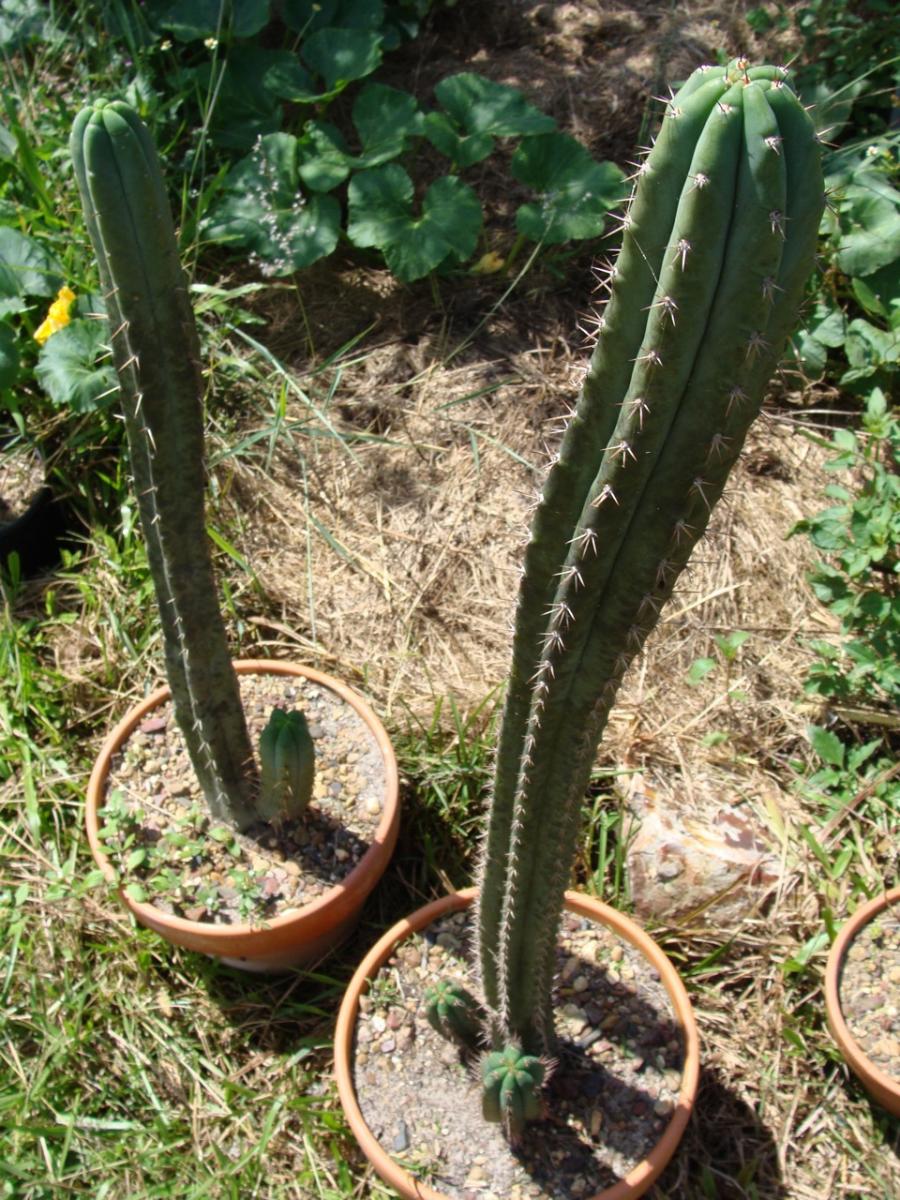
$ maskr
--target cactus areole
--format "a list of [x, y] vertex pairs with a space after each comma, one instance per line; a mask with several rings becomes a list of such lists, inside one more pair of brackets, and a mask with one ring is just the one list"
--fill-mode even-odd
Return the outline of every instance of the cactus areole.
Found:
[[109, 317], [112, 352], [119, 379], [134, 485], [161, 617], [167, 674], [176, 716], [211, 814], [245, 829], [253, 821], [257, 774], [215, 588], [205, 525], [202, 394], [198, 340], [161, 171], [152, 139], [136, 114], [125, 103], [98, 101], [81, 112], [73, 124], [70, 147], [88, 230], [97, 259]]
[[478, 955], [490, 1046], [496, 1052], [514, 1044], [527, 1054], [543, 1054], [553, 1046], [551, 994], [558, 926], [573, 860], [580, 813], [597, 745], [624, 673], [645, 640], [711, 516], [793, 326], [814, 256], [824, 199], [819, 147], [811, 121], [788, 84], [784, 69], [738, 62], [696, 71], [667, 105], [660, 133], [636, 172], [634, 189], [622, 221], [622, 245], [608, 273], [609, 299], [597, 318], [598, 338], [579, 399], [534, 517], [519, 594], [511, 670], [499, 742], [490, 815], [480, 864]]

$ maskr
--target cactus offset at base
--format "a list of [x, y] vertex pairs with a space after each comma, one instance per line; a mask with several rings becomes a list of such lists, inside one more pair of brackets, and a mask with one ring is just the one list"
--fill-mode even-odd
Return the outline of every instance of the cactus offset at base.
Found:
[[509, 1138], [514, 1142], [518, 1139], [529, 1121], [536, 1120], [541, 1114], [540, 1090], [547, 1073], [546, 1065], [539, 1057], [524, 1054], [519, 1046], [511, 1043], [502, 1050], [486, 1054], [482, 1062], [482, 1112], [486, 1121], [502, 1123]]
[[276, 706], [260, 738], [260, 791], [257, 809], [260, 818], [268, 821], [302, 817], [311, 802], [315, 775], [315, 754], [313, 741], [304, 715], [296, 710], [288, 712]]
[[458, 983], [441, 980], [426, 990], [424, 997], [425, 1016], [432, 1028], [449, 1040], [453, 1040], [467, 1051], [474, 1052], [478, 1047], [484, 1023], [484, 1014], [482, 1008], [468, 990]]
[[[596, 748], [625, 671], [644, 643], [711, 516], [791, 330], [813, 262], [824, 199], [819, 148], [812, 123], [786, 82], [786, 71], [737, 61], [724, 68], [699, 69], [668, 104], [658, 138], [637, 171], [635, 187], [622, 222], [622, 247], [605, 278], [610, 298], [597, 318], [598, 338], [582, 391], [534, 517], [519, 596], [510, 675], [498, 748], [489, 821], [481, 857], [477, 931], [482, 992], [489, 1019], [486, 1041], [498, 1052], [512, 1043], [534, 1056], [554, 1045], [552, 990], [559, 923]], [[493, 1074], [485, 1092], [492, 1112], [497, 1108]]]

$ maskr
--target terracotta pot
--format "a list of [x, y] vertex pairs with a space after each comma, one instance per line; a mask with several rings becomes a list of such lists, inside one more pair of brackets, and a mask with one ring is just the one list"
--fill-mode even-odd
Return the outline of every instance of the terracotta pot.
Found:
[[[668, 994], [685, 1041], [685, 1059], [679, 1101], [661, 1137], [649, 1155], [619, 1182], [586, 1200], [631, 1200], [642, 1195], [659, 1175], [672, 1156], [682, 1136], [695, 1102], [699, 1075], [699, 1037], [688, 995], [673, 965], [654, 941], [634, 922], [598, 900], [572, 891], [566, 893], [566, 910], [608, 927], [635, 947], [657, 970]], [[435, 901], [393, 926], [376, 944], [361, 963], [348, 986], [339, 1013], [335, 1037], [335, 1065], [339, 1095], [349, 1123], [361, 1148], [379, 1175], [406, 1200], [449, 1200], [445, 1195], [412, 1178], [380, 1145], [366, 1124], [357, 1101], [352, 1075], [353, 1039], [360, 1001], [369, 981], [388, 960], [400, 942], [447, 913], [466, 908], [476, 896], [474, 887]]]
[[[311, 668], [278, 661], [244, 660], [234, 663], [237, 673], [290, 675], [305, 678], [337, 694], [358, 713], [376, 738], [385, 767], [385, 793], [381, 818], [372, 843], [357, 865], [341, 882], [297, 912], [277, 917], [260, 925], [241, 924], [221, 925], [198, 922], [165, 913], [149, 903], [136, 902], [120, 890], [120, 897], [139, 922], [177, 945], [223, 959], [229, 965], [252, 971], [277, 971], [319, 960], [348, 936], [357, 922], [364, 901], [385, 871], [396, 843], [399, 821], [398, 773], [394, 752], [383, 726], [366, 702], [343, 683]], [[169, 687], [162, 687], [128, 712], [107, 737], [100, 750], [88, 785], [86, 814], [88, 838], [95, 861], [109, 879], [114, 879], [113, 867], [101, 848], [99, 836], [100, 818], [112, 756], [152, 709], [169, 698]]]
[[894, 1116], [900, 1116], [900, 1082], [886, 1074], [869, 1059], [849, 1030], [843, 1015], [840, 997], [841, 976], [846, 952], [853, 939], [865, 925], [889, 907], [900, 903], [900, 885], [861, 905], [845, 923], [831, 948], [826, 968], [825, 983], [826, 1014], [828, 1026], [847, 1063], [862, 1082], [873, 1099]]

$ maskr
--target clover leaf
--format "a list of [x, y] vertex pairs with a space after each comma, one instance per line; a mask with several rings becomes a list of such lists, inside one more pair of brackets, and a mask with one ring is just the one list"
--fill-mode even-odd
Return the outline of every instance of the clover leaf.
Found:
[[570, 135], [554, 132], [524, 139], [513, 156], [510, 167], [514, 177], [541, 194], [540, 202], [523, 204], [517, 211], [516, 224], [520, 233], [533, 240], [553, 244], [598, 236], [602, 230], [606, 213], [623, 199], [623, 173], [612, 163], [595, 161], [584, 146]]
[[475, 249], [482, 222], [481, 205], [472, 189], [454, 177], [440, 177], [427, 189], [418, 218], [414, 212], [414, 187], [409, 175], [395, 163], [357, 173], [348, 187], [349, 210], [348, 235], [355, 246], [381, 249], [390, 270], [400, 279], [407, 282], [421, 278], [450, 258], [461, 261], [469, 257]]
[[305, 196], [300, 187], [298, 139], [286, 133], [275, 133], [262, 138], [252, 153], [233, 167], [224, 181], [222, 198], [202, 226], [204, 234], [212, 240], [248, 248], [263, 265], [264, 273], [282, 275], [309, 265], [332, 252], [337, 242], [340, 225], [340, 206], [333, 197], [324, 195]]
[[67, 407], [77, 414], [109, 406], [118, 390], [117, 376], [110, 360], [108, 342], [109, 330], [106, 320], [84, 318], [75, 320], [48, 338], [41, 350], [35, 366], [35, 376], [56, 407]]

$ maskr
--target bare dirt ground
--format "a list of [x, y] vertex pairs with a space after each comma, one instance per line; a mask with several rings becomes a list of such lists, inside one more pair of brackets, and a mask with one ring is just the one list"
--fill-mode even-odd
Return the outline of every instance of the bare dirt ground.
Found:
[[[287, 418], [319, 430], [282, 439], [272, 460], [238, 458], [229, 482], [242, 527], [239, 545], [282, 615], [258, 619], [262, 648], [311, 660], [356, 682], [399, 724], [408, 710], [427, 721], [438, 698], [452, 696], [464, 712], [480, 703], [504, 678], [519, 559], [533, 494], [554, 444], [553, 422], [571, 402], [587, 352], [576, 324], [591, 301], [590, 259], [597, 246], [564, 260], [539, 259], [504, 297], [510, 280], [468, 278], [403, 286], [382, 270], [349, 261], [304, 275], [282, 309], [267, 308], [266, 344], [299, 377], [320, 411], [289, 398]], [[799, 434], [799, 424], [814, 425], [817, 396], [795, 378], [775, 385], [704, 547], [621, 693], [601, 757], [676, 782], [681, 801], [703, 817], [725, 802], [742, 805], [770, 838], [784, 865], [781, 889], [766, 913], [680, 943], [695, 960], [733, 934], [729, 975], [698, 993], [706, 1065], [699, 1110], [683, 1149], [655, 1195], [812, 1199], [886, 1196], [881, 1180], [900, 1179], [891, 1149], [873, 1147], [867, 1111], [839, 1069], [812, 1079], [810, 1059], [783, 1039], [793, 1003], [777, 965], [819, 927], [818, 900], [789, 831], [804, 819], [787, 760], [807, 754], [803, 728], [814, 714], [800, 690], [809, 655], [805, 642], [830, 627], [803, 579], [812, 557], [803, 538], [786, 540], [794, 521], [822, 507], [824, 451]], [[748, 44], [742, 4], [546, 3], [509, 0], [450, 13], [401, 59], [396, 80], [427, 100], [437, 79], [466, 68], [521, 88], [596, 154], [625, 166], [651, 123], [649, 100], [722, 51], [781, 60], [792, 47]], [[479, 184], [492, 201], [491, 249], [509, 249], [511, 177], [489, 162]], [[685, 681], [692, 662], [715, 653], [713, 638], [739, 629], [750, 634], [731, 669], [718, 668], [698, 687]], [[365, 329], [366, 334], [336, 369], [308, 375], [327, 356]], [[323, 431], [322, 411], [334, 427], [361, 439], [342, 443]], [[858, 1164], [871, 1154], [878, 1162], [872, 1175]]]

